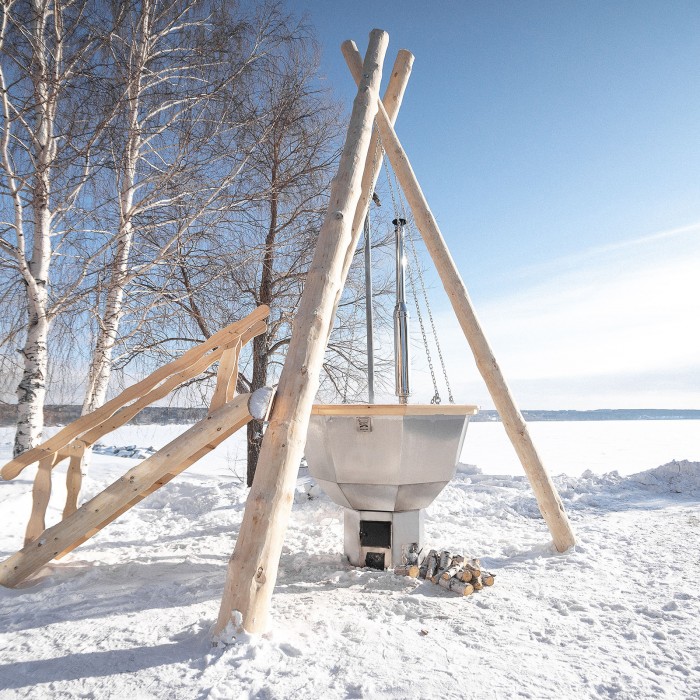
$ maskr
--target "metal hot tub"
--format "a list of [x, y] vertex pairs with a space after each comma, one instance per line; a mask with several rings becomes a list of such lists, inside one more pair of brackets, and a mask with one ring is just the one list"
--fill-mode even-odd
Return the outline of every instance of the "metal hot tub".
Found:
[[470, 416], [477, 412], [477, 407], [465, 405], [365, 405], [315, 405], [312, 410], [305, 451], [310, 473], [332, 500], [347, 509], [345, 516], [345, 550], [351, 563], [360, 566], [370, 565], [383, 568], [401, 563], [403, 548], [414, 543], [422, 544], [422, 510], [430, 504], [454, 475]]

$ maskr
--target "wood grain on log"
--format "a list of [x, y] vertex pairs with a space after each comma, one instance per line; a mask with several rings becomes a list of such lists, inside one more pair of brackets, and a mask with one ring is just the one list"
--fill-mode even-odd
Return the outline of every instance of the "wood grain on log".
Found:
[[[0, 472], [3, 479], [10, 480], [14, 478], [27, 466], [62, 450], [79, 436], [88, 444], [93, 444], [96, 439], [125, 423], [128, 419], [124, 418], [135, 406], [125, 406], [135, 400], [149, 398], [148, 403], [140, 405], [140, 409], [165, 395], [157, 393], [162, 389], [158, 385], [179, 372], [186, 372], [194, 364], [203, 359], [207, 352], [212, 351], [212, 363], [219, 357], [224, 347], [236, 343], [242, 337], [244, 343], [251, 338], [250, 333], [257, 335], [266, 329], [263, 319], [269, 315], [269, 306], [259, 306], [244, 319], [230, 325], [213, 335], [207, 340], [184, 353], [178, 358], [160, 368], [143, 380], [133, 385], [95, 411], [82, 417], [66, 426], [44, 443], [21, 454], [6, 464]], [[87, 431], [100, 431], [95, 434]]]

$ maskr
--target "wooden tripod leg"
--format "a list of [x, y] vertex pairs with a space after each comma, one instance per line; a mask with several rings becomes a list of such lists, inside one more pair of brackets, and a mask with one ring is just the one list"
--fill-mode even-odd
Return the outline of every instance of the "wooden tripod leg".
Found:
[[[559, 495], [534, 446], [523, 417], [516, 404], [477, 318], [464, 284], [418, 182], [405, 152], [398, 139], [385, 110], [380, 103], [377, 118], [377, 123], [385, 150], [408, 201], [415, 221], [433, 261], [475, 358], [477, 366], [483, 378], [532, 487], [541, 512], [550, 530], [556, 549], [562, 552], [575, 544], [575, 537]], [[342, 46], [343, 53], [355, 80], [359, 83], [362, 73], [362, 65], [359, 53], [353, 42], [345, 42]]]
[[[353, 234], [353, 243], [350, 248], [344, 264], [343, 279], [346, 279], [353, 260], [355, 251], [369, 208], [383, 161], [383, 154], [379, 144], [379, 134], [375, 129], [372, 134], [362, 177], [362, 192], [355, 213], [352, 230]], [[414, 58], [410, 52], [403, 49], [398, 52], [382, 102], [392, 125], [396, 121], [410, 76]]]
[[263, 632], [267, 626], [272, 594], [275, 584], [284, 537], [292, 505], [294, 486], [304, 446], [312, 404], [317, 390], [326, 342], [333, 322], [335, 302], [342, 292], [342, 271], [347, 252], [352, 240], [352, 223], [361, 191], [361, 178], [370, 139], [388, 36], [380, 30], [372, 30], [363, 68], [364, 75], [357, 93], [337, 174], [332, 183], [328, 209], [320, 231], [316, 248], [294, 325], [286, 359], [280, 378], [275, 405], [264, 440], [255, 476], [234, 551], [228, 565], [227, 580], [214, 633], [220, 635], [232, 619], [235, 610], [241, 612], [243, 628], [250, 632]]

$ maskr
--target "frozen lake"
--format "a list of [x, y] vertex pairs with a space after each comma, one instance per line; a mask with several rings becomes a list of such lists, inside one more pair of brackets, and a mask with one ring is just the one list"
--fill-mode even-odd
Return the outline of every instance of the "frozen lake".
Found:
[[[531, 436], [550, 474], [580, 475], [588, 469], [599, 475], [616, 470], [622, 475], [628, 475], [656, 467], [674, 460], [700, 461], [700, 420], [630, 420], [626, 421], [544, 421], [528, 423]], [[483, 473], [521, 475], [522, 468], [501, 423], [471, 422], [468, 428], [460, 461], [477, 466]], [[159, 448], [185, 431], [189, 426], [167, 425], [125, 426], [101, 440], [105, 445], [134, 445]], [[240, 431], [220, 446], [212, 456], [221, 470], [241, 476], [245, 474], [245, 431]], [[0, 433], [0, 460], [9, 459], [14, 432], [9, 428], [1, 428]], [[53, 434], [58, 428], [49, 428], [46, 433]]]
[[[527, 423], [534, 444], [551, 475], [563, 474], [579, 476], [588, 469], [598, 474], [618, 470], [622, 476], [646, 470], [676, 460], [700, 461], [700, 420], [630, 420], [626, 421], [545, 421]], [[522, 474], [522, 468], [501, 423], [478, 422], [469, 424], [461, 458], [461, 462], [477, 465], [485, 474]]]

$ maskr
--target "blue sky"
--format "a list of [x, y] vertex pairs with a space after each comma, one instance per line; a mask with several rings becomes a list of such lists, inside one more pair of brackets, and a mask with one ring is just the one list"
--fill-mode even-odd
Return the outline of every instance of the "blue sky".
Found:
[[[390, 32], [387, 73], [399, 48], [407, 48], [417, 57], [396, 129], [470, 292], [487, 334], [521, 408], [700, 407], [700, 2], [566, 2], [324, 2], [300, 0], [289, 5], [296, 12], [306, 12], [322, 43], [322, 75], [349, 110], [355, 91], [338, 47], [344, 39], [353, 38], [363, 52], [373, 26]], [[490, 401], [454, 323], [444, 295], [434, 291], [457, 400], [490, 407]], [[416, 400], [431, 395], [417, 361]]]

